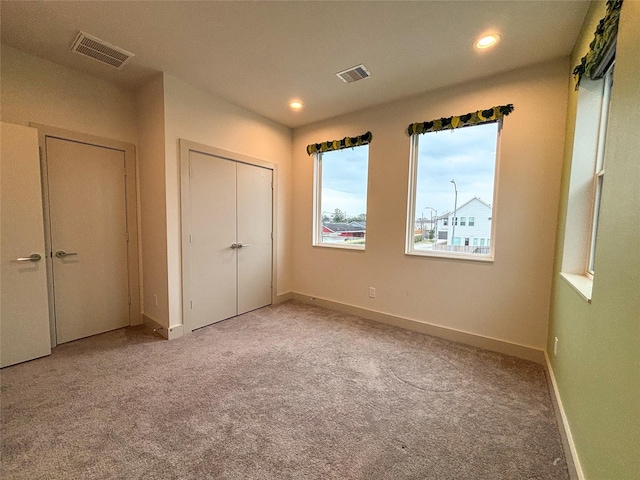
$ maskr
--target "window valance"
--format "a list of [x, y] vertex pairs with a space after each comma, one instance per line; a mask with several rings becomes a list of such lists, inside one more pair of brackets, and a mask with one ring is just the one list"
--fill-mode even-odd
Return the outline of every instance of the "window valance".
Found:
[[493, 122], [501, 119], [512, 112], [514, 108], [513, 104], [509, 104], [502, 106], [496, 106], [486, 110], [481, 110], [463, 115], [437, 119], [426, 122], [412, 123], [407, 129], [408, 136], [430, 132], [453, 129]]
[[601, 19], [595, 31], [594, 38], [589, 46], [589, 50], [585, 56], [581, 58], [581, 63], [574, 68], [573, 73], [577, 80], [576, 89], [577, 89], [583, 76], [584, 77], [595, 80], [604, 76], [605, 70], [613, 58], [615, 50], [620, 12], [623, 0], [607, 0], [607, 11], [605, 17]]
[[354, 147], [368, 144], [372, 141], [372, 136], [371, 132], [366, 132], [365, 134], [355, 137], [346, 137], [340, 140], [326, 141], [321, 143], [309, 144], [306, 148], [307, 153], [311, 155], [315, 153], [320, 153]]

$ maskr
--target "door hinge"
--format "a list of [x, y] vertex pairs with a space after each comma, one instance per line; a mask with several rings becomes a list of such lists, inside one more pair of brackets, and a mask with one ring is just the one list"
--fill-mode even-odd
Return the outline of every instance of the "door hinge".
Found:
[[132, 302], [131, 295], [128, 295], [128, 302], [130, 306]]
[[191, 245], [192, 241], [192, 236], [193, 235], [189, 234], [189, 242]]
[[189, 164], [189, 178], [192, 178], [192, 167], [190, 163]]
[[193, 309], [193, 302], [191, 299], [190, 304], [190, 308]]
[[126, 241], [128, 244], [129, 240], [129, 234], [127, 230], [126, 235]]

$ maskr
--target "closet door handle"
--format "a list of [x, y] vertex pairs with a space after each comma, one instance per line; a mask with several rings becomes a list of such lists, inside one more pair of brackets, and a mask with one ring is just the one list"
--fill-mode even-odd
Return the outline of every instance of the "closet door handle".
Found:
[[29, 257], [25, 257], [17, 258], [17, 261], [22, 262], [30, 261], [31, 262], [36, 262], [40, 260], [42, 258], [40, 254], [34, 253], [35, 254], [31, 254]]
[[251, 245], [249, 244], [238, 243], [237, 246], [238, 244], [238, 248], [241, 248], [248, 247]]
[[59, 258], [63, 258], [67, 256], [74, 256], [78, 255], [77, 252], [68, 252], [61, 250], [57, 251], [56, 250], [55, 256]]
[[232, 243], [230, 247], [232, 249], [236, 249], [241, 247], [243, 245], [236, 243]]

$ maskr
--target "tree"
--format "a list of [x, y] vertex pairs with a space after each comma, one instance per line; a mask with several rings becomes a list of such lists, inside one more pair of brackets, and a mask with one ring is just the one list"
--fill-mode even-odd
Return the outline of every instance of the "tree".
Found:
[[366, 214], [362, 213], [358, 215], [349, 219], [349, 221], [361, 222], [365, 222], [366, 220]]
[[348, 219], [346, 217], [345, 215], [340, 209], [336, 208], [333, 215], [333, 222], [339, 223], [344, 222]]

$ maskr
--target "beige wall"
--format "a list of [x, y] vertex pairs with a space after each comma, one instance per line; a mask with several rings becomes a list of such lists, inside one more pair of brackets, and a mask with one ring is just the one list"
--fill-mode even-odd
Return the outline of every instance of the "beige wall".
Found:
[[277, 293], [288, 292], [292, 287], [290, 271], [291, 206], [291, 130], [232, 104], [218, 97], [200, 90], [177, 78], [164, 74], [165, 105], [167, 244], [169, 288], [169, 313], [171, 326], [182, 323], [181, 239], [180, 206], [180, 164], [178, 142], [180, 138], [278, 164], [277, 219], [277, 250], [278, 254], [277, 273]]
[[142, 251], [143, 293], [143, 314], [165, 327], [169, 326], [166, 218], [165, 158], [164, 89], [163, 74], [159, 75], [139, 90], [137, 94], [139, 137], [138, 157], [139, 165], [141, 239]]
[[2, 121], [16, 124], [27, 125], [33, 122], [136, 144], [138, 134], [135, 96], [133, 92], [126, 90], [106, 81], [22, 52], [6, 45], [1, 45], [1, 109]]
[[[545, 348], [567, 99], [566, 82], [569, 66], [566, 58], [492, 78], [425, 94], [295, 130], [293, 146], [294, 174], [293, 286], [296, 292], [539, 349]], [[515, 112], [505, 119], [501, 143], [498, 199], [494, 216], [497, 222], [495, 262], [491, 264], [459, 260], [404, 255], [409, 153], [410, 142], [405, 130], [409, 123], [464, 113], [507, 103], [515, 104]], [[306, 144], [361, 134], [369, 130], [373, 135], [370, 152], [367, 218], [367, 243], [365, 252], [312, 247], [313, 158], [305, 153]], [[367, 295], [369, 285], [377, 288], [377, 298], [371, 300]]]
[[[621, 13], [605, 155], [605, 175], [598, 232], [592, 298], [589, 304], [559, 276], [563, 255], [566, 214], [577, 103], [574, 80], [570, 79], [568, 89], [570, 97], [562, 188], [548, 349], [551, 364], [585, 479], [640, 479], [640, 341], [640, 251], [637, 246], [640, 236], [640, 164], [639, 160], [640, 144], [637, 121], [640, 108], [640, 1], [625, 1]], [[571, 66], [576, 65], [587, 51], [598, 22], [605, 14], [605, 1], [599, 1], [592, 6], [573, 52]], [[559, 339], [557, 356], [552, 354], [554, 337]]]

